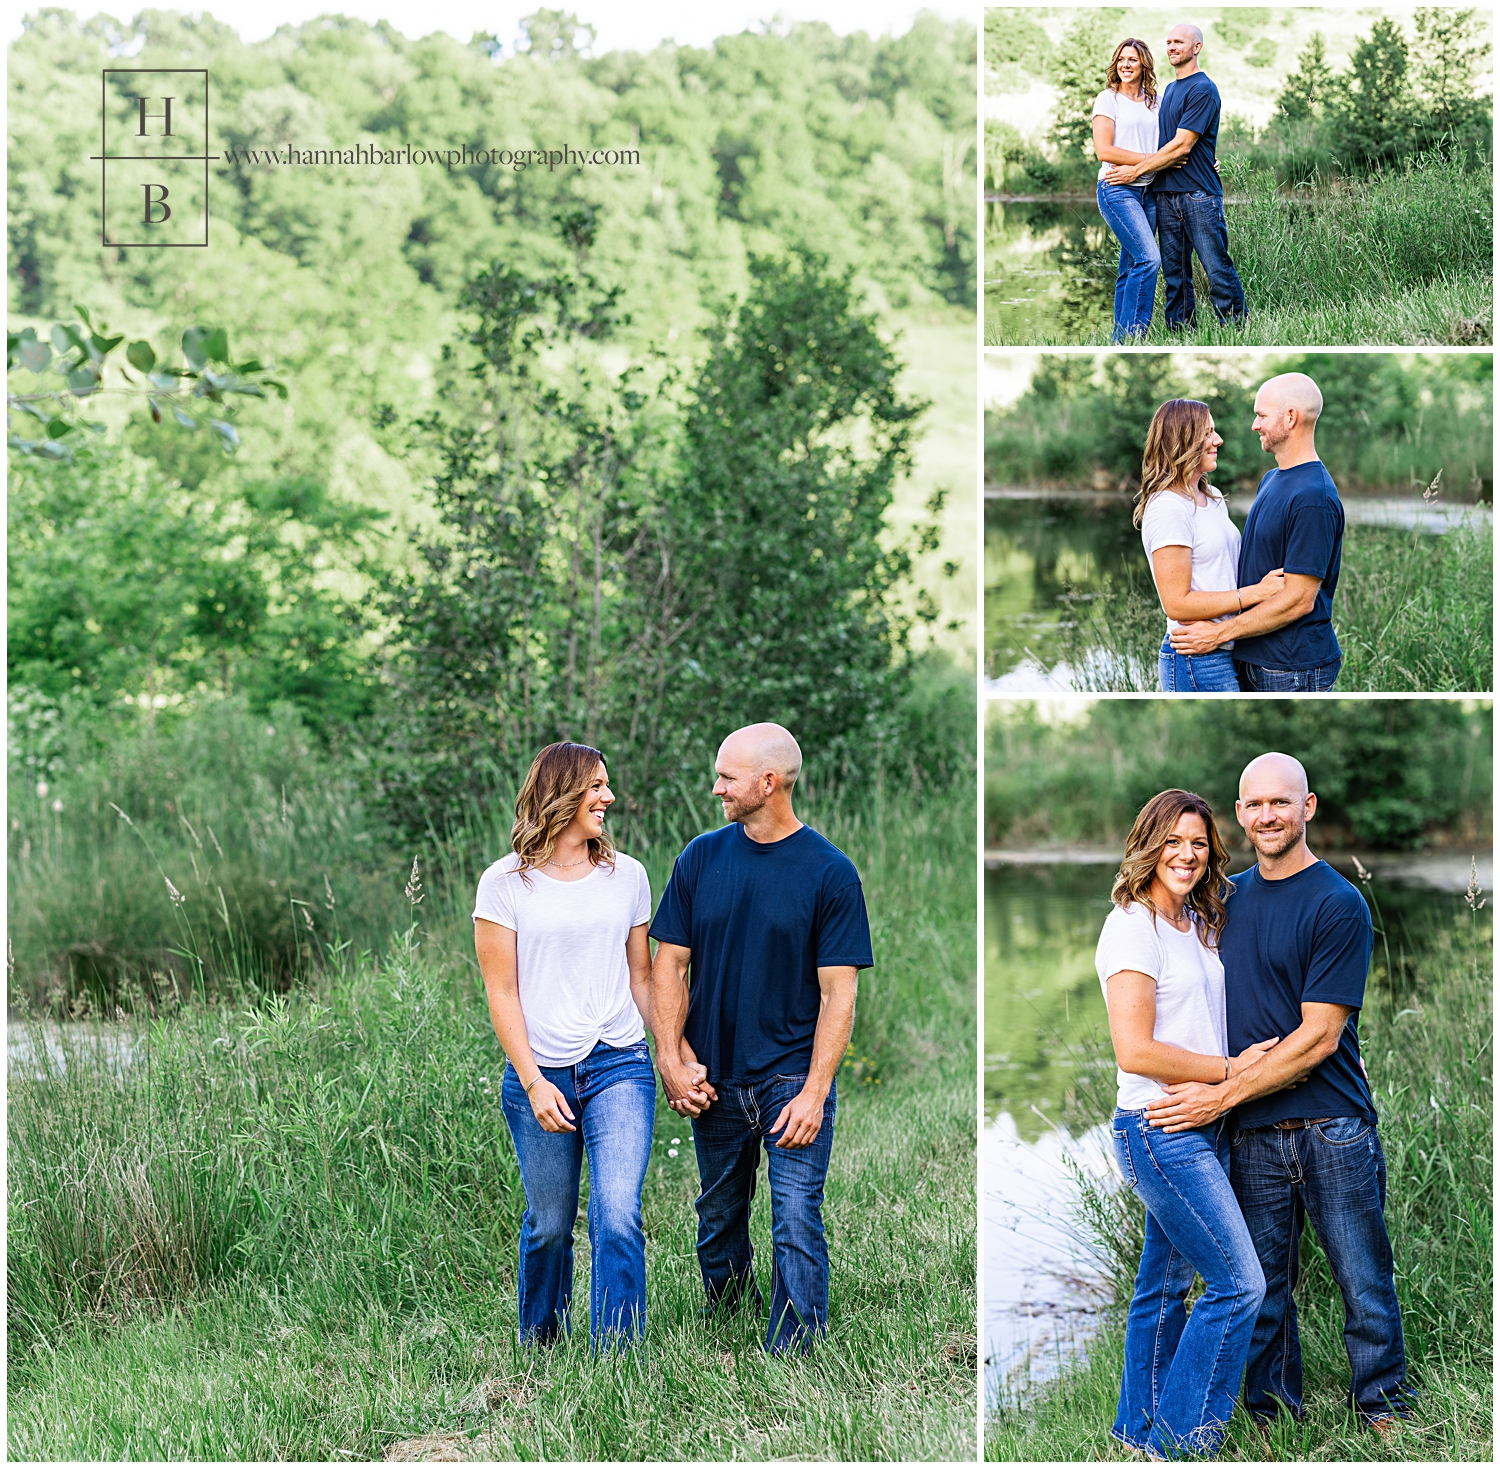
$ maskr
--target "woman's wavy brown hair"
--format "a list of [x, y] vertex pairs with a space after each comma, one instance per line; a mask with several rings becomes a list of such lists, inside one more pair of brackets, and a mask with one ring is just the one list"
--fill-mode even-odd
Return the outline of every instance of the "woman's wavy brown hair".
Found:
[[1158, 97], [1152, 52], [1144, 41], [1134, 38], [1126, 38], [1116, 46], [1107, 70], [1106, 82], [1109, 89], [1118, 92], [1122, 84], [1118, 68], [1119, 59], [1124, 48], [1131, 47], [1137, 50], [1142, 65], [1141, 80], [1142, 94], [1149, 108], [1155, 108]]
[[1217, 494], [1202, 471], [1203, 452], [1212, 431], [1210, 410], [1206, 404], [1196, 400], [1172, 399], [1158, 407], [1149, 427], [1144, 450], [1141, 485], [1133, 515], [1134, 526], [1140, 528], [1149, 499], [1158, 492], [1177, 486], [1190, 491], [1201, 489], [1208, 494]]
[[[599, 765], [605, 763], [601, 752], [590, 746], [563, 741], [546, 746], [534, 759], [515, 803], [515, 820], [511, 833], [512, 848], [521, 860], [515, 870], [524, 876], [528, 870], [542, 867], [550, 860], [561, 834], [571, 822], [589, 793]], [[589, 859], [592, 866], [614, 867], [615, 849], [608, 833], [588, 840]]]
[[1229, 854], [1217, 832], [1211, 808], [1199, 795], [1175, 788], [1152, 797], [1140, 811], [1131, 830], [1111, 895], [1113, 902], [1121, 908], [1132, 902], [1143, 903], [1153, 914], [1157, 911], [1148, 894], [1167, 840], [1183, 814], [1195, 813], [1203, 819], [1208, 836], [1209, 854], [1206, 872], [1188, 895], [1185, 906], [1200, 918], [1202, 939], [1209, 947], [1216, 947], [1227, 917], [1226, 902], [1229, 886], [1226, 876]]

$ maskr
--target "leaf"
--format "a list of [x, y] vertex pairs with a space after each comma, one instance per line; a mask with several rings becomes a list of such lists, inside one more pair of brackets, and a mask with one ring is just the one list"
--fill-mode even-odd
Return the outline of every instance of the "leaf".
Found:
[[227, 332], [224, 328], [220, 327], [214, 329], [208, 336], [204, 344], [204, 348], [210, 360], [228, 365], [229, 359], [229, 350]]
[[285, 385], [279, 381], [271, 380], [266, 380], [264, 386], [275, 390], [281, 399], [284, 401], [288, 398], [288, 391]]
[[104, 422], [97, 421], [83, 420], [82, 425], [84, 428], [98, 436], [104, 436], [107, 432], [107, 426]]
[[60, 324], [53, 324], [50, 333], [51, 341], [55, 351], [60, 355], [67, 353], [71, 348], [77, 344], [70, 329]]
[[197, 422], [188, 415], [179, 407], [174, 407], [173, 412], [178, 423], [189, 430], [195, 430], [198, 426]]
[[182, 346], [184, 354], [191, 367], [196, 371], [202, 371], [209, 361], [206, 346], [207, 339], [211, 334], [208, 329], [197, 326], [186, 328], [182, 337]]
[[61, 418], [52, 418], [47, 425], [47, 432], [49, 439], [59, 439], [71, 432], [74, 425]]
[[131, 343], [127, 349], [126, 356], [129, 363], [140, 371], [148, 373], [154, 368], [156, 360], [154, 351], [150, 344], [142, 339]]
[[25, 370], [38, 374], [44, 372], [50, 364], [52, 355], [51, 350], [47, 344], [36, 339], [34, 334], [29, 341], [24, 336], [18, 345], [17, 356], [19, 363]]
[[258, 360], [253, 358], [234, 366], [234, 372], [242, 374], [249, 374], [263, 371], [265, 366]]
[[88, 310], [82, 305], [75, 302], [75, 309], [84, 322], [92, 331], [92, 323]]
[[121, 334], [107, 339], [96, 333], [91, 336], [89, 343], [90, 354], [97, 361], [102, 361], [104, 357], [125, 339]]
[[222, 420], [210, 419], [210, 426], [219, 436], [223, 440], [226, 450], [231, 451], [239, 446], [240, 442], [239, 436], [232, 424]]
[[69, 389], [76, 396], [86, 396], [94, 392], [98, 385], [98, 379], [94, 371], [87, 367], [81, 367], [69, 373], [68, 378]]

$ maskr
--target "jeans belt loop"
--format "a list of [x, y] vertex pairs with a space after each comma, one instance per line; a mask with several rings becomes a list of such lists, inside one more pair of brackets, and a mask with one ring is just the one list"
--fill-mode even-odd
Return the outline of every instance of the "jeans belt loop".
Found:
[[1332, 1117], [1317, 1117], [1319, 1118], [1295, 1119], [1285, 1119], [1269, 1125], [1273, 1128], [1284, 1131], [1296, 1131], [1332, 1121]]

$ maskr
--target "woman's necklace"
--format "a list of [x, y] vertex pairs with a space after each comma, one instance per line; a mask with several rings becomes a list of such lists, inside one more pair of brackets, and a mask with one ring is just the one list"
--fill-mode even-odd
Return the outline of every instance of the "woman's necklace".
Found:
[[564, 870], [570, 869], [578, 866], [589, 859], [589, 855], [586, 851], [583, 857], [572, 863], [563, 864], [557, 861], [553, 858], [549, 858], [547, 865], [554, 866]]

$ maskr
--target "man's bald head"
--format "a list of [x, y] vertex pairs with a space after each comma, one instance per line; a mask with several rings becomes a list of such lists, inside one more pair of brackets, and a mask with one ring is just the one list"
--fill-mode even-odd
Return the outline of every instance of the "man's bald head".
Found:
[[740, 728], [727, 737], [720, 748], [720, 765], [727, 761], [755, 776], [772, 773], [779, 776], [784, 787], [789, 789], [799, 777], [802, 765], [802, 754], [794, 737], [782, 726], [767, 721]]
[[1241, 800], [1245, 798], [1247, 790], [1273, 787], [1285, 790], [1300, 800], [1309, 794], [1309, 785], [1305, 769], [1301, 763], [1293, 757], [1277, 752], [1268, 752], [1257, 757], [1247, 765], [1241, 775], [1239, 787]]
[[1256, 396], [1255, 407], [1257, 413], [1264, 411], [1280, 413], [1293, 408], [1309, 423], [1315, 422], [1323, 410], [1323, 397], [1315, 381], [1304, 373], [1292, 372], [1275, 376], [1262, 385]]
[[1203, 44], [1204, 38], [1203, 33], [1199, 27], [1190, 23], [1183, 22], [1176, 25], [1168, 32], [1168, 39], [1180, 37], [1200, 46]]

